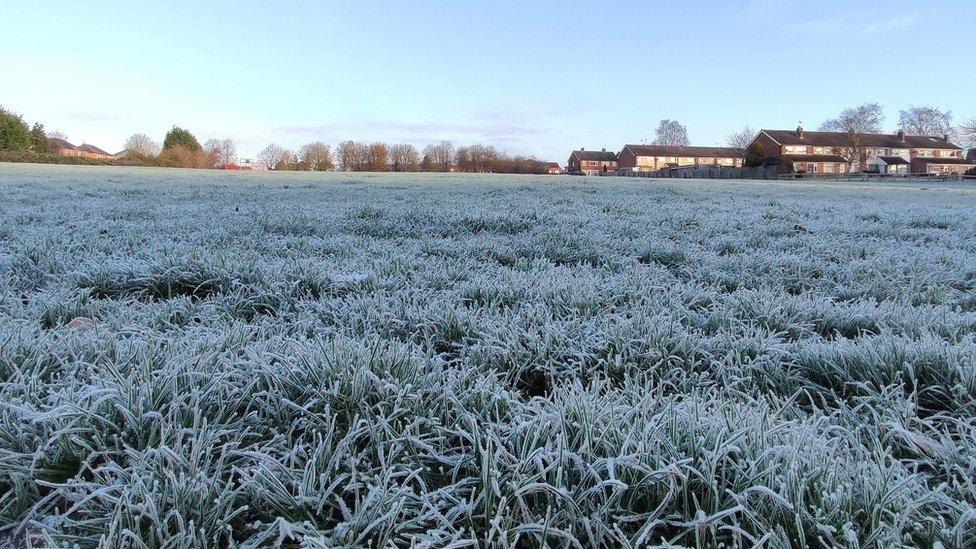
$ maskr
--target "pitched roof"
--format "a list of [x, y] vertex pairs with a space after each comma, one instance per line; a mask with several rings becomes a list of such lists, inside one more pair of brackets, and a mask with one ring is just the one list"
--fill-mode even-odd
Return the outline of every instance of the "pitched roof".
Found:
[[879, 156], [878, 158], [882, 161], [887, 165], [909, 165], [910, 163], [902, 157], [898, 156]]
[[617, 155], [610, 151], [592, 151], [580, 150], [578, 151], [573, 151], [572, 156], [576, 156], [581, 161], [617, 161]]
[[745, 150], [736, 148], [724, 147], [671, 146], [645, 145], [625, 145], [624, 150], [630, 149], [637, 156], [678, 157], [688, 157], [745, 158]]
[[[943, 137], [903, 135], [903, 139], [899, 134], [861, 134], [861, 145], [867, 147], [961, 149]], [[850, 146], [850, 141], [846, 133], [840, 132], [803, 131], [803, 137], [795, 130], [771, 130], [765, 129], [760, 131], [782, 145], [805, 145], [839, 147]]]
[[78, 148], [63, 139], [57, 138], [50, 138], [48, 139], [50, 146], [54, 149], [75, 150]]
[[826, 154], [821, 155], [783, 155], [784, 158], [792, 162], [824, 162], [847, 163], [847, 160], [838, 155]]
[[973, 161], [960, 158], [945, 158], [923, 157], [915, 157], [913, 161], [923, 162], [927, 164], [946, 165], [976, 165]]
[[77, 148], [78, 150], [92, 153], [101, 155], [112, 156], [111, 154], [92, 145], [88, 144], [83, 144]]

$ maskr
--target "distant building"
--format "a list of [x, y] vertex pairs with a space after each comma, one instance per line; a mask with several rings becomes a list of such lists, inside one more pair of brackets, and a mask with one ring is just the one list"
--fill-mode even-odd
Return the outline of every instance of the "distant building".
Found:
[[107, 152], [95, 146], [88, 144], [83, 144], [77, 147], [63, 139], [57, 138], [49, 138], [49, 143], [53, 152], [58, 155], [63, 156], [72, 156], [93, 159], [111, 159], [117, 156]]
[[267, 166], [262, 163], [257, 163], [250, 159], [243, 159], [235, 164], [236, 168], [232, 168], [229, 166], [225, 169], [235, 169], [241, 171], [267, 171]]
[[77, 147], [63, 139], [57, 138], [50, 138], [48, 139], [52, 152], [61, 156], [81, 156], [80, 152]]
[[563, 171], [559, 164], [554, 162], [550, 162], [546, 164], [547, 173], [553, 175], [563, 174]]
[[615, 153], [607, 151], [605, 148], [600, 151], [587, 151], [581, 148], [579, 151], [573, 151], [568, 161], [568, 171], [571, 173], [582, 173], [586, 175], [593, 175], [616, 171], [618, 166], [618, 159]]
[[93, 145], [87, 144], [83, 144], [77, 148], [80, 156], [91, 159], [110, 159], [115, 157], [111, 154]]
[[699, 166], [709, 166], [742, 167], [746, 153], [743, 149], [720, 147], [696, 147], [641, 145], [625, 145], [623, 149], [618, 156], [618, 163], [620, 171], [635, 172], [651, 172], [670, 167]]
[[809, 132], [800, 127], [795, 130], [761, 130], [754, 142], [759, 142], [766, 157], [777, 158], [782, 172], [821, 173], [872, 172], [877, 173], [926, 173], [931, 174], [964, 173], [976, 165], [962, 158], [962, 149], [949, 141], [949, 136], [914, 136], [899, 132], [895, 134], [863, 134], [858, 137], [858, 147], [854, 147], [848, 134], [841, 132]]

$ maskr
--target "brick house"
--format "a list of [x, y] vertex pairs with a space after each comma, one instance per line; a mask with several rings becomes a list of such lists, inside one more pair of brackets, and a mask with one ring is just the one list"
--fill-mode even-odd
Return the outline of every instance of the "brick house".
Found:
[[600, 151], [587, 151], [581, 148], [579, 151], [573, 151], [567, 163], [569, 173], [582, 173], [586, 175], [596, 175], [600, 173], [604, 173], [616, 171], [618, 166], [618, 159], [615, 153], [607, 151], [605, 148]]
[[623, 149], [618, 156], [618, 166], [622, 171], [635, 172], [650, 172], [670, 167], [691, 166], [709, 166], [742, 167], [745, 156], [745, 150], [736, 148], [718, 147], [695, 147], [640, 145], [625, 145]]
[[554, 175], [562, 174], [563, 172], [562, 168], [560, 167], [558, 163], [554, 162], [547, 162], [546, 165], [547, 174]]
[[760, 143], [765, 156], [778, 159], [781, 173], [841, 173], [854, 172], [893, 173], [962, 173], [976, 166], [962, 159], [962, 149], [950, 142], [949, 137], [919, 136], [907, 135], [901, 131], [895, 134], [863, 134], [858, 137], [858, 147], [854, 147], [848, 134], [841, 132], [811, 132], [799, 127], [795, 130], [761, 130], [754, 142]]
[[81, 151], [79, 151], [77, 147], [63, 139], [57, 138], [49, 138], [48, 141], [53, 152], [58, 155], [63, 156], [82, 156]]
[[80, 152], [79, 156], [91, 159], [110, 159], [115, 157], [111, 154], [95, 146], [88, 144], [83, 144], [76, 148]]

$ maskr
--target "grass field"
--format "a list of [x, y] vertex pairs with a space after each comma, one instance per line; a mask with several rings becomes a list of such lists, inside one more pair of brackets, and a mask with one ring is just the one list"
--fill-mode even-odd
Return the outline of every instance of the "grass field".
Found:
[[0, 536], [12, 543], [161, 547], [305, 544], [309, 546], [646, 546], [650, 544], [879, 547], [970, 544], [976, 534], [976, 186], [912, 185], [432, 175], [267, 174], [5, 165], [0, 169]]

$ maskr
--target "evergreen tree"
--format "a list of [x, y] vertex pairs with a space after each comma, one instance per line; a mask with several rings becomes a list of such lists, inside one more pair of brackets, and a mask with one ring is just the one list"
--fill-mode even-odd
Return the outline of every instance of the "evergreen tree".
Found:
[[31, 142], [31, 134], [26, 123], [22, 120], [21, 116], [6, 110], [0, 106], [0, 150], [22, 151], [30, 148]]
[[200, 151], [202, 148], [197, 140], [188, 130], [175, 126], [166, 134], [162, 149], [168, 150], [180, 145], [190, 152]]
[[30, 147], [33, 152], [38, 153], [48, 153], [52, 152], [50, 144], [43, 125], [39, 123], [35, 123], [30, 132]]
[[758, 141], [754, 141], [746, 150], [745, 165], [747, 167], [755, 167], [762, 166], [766, 159], [762, 146]]

